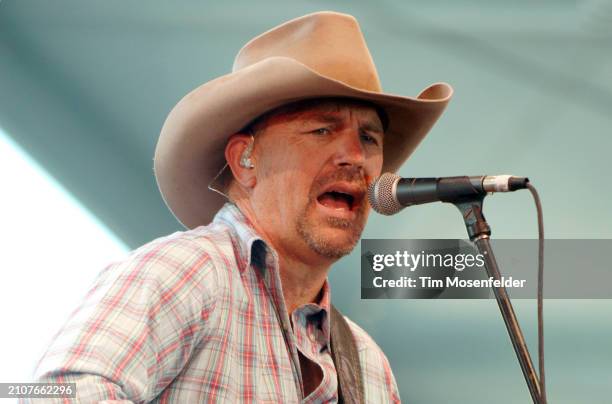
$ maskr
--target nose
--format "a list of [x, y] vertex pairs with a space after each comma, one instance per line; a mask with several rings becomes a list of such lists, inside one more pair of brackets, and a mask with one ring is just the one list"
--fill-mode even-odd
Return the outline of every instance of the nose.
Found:
[[358, 130], [351, 130], [346, 132], [339, 136], [338, 138], [336, 150], [334, 157], [334, 163], [338, 166], [354, 166], [359, 168], [363, 168], [365, 161], [365, 149]]

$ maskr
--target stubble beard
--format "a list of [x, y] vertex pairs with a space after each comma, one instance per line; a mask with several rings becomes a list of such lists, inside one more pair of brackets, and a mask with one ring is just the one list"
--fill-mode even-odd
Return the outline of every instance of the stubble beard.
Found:
[[327, 226], [345, 230], [347, 240], [341, 242], [335, 237], [335, 242], [328, 237], [323, 236], [320, 231], [316, 231], [316, 225], [309, 222], [305, 213], [298, 218], [297, 227], [297, 232], [312, 251], [326, 258], [333, 259], [338, 259], [348, 254], [352, 251], [359, 240], [364, 226], [342, 218], [327, 218]]
[[[360, 238], [365, 226], [365, 220], [367, 216], [367, 208], [364, 200], [359, 207], [356, 219], [352, 220], [335, 217], [326, 217], [326, 225], [332, 228], [344, 230], [344, 235], [339, 237], [334, 237], [323, 234], [323, 232], [317, 229], [320, 226], [312, 220], [315, 215], [317, 201], [315, 195], [311, 194], [309, 202], [299, 216], [296, 225], [297, 232], [302, 238], [311, 250], [323, 257], [336, 260], [348, 254], [353, 250]], [[353, 175], [341, 172], [339, 175], [333, 175], [337, 179], [354, 179]]]

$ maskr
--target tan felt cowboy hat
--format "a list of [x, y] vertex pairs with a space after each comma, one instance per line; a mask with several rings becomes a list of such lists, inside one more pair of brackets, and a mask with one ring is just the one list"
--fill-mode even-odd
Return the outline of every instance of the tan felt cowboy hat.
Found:
[[289, 21], [254, 38], [241, 49], [236, 57], [231, 73], [203, 84], [185, 96], [172, 110], [164, 123], [156, 149], [154, 160], [155, 175], [164, 200], [177, 219], [189, 229], [208, 224], [226, 200], [220, 195], [207, 187], [225, 165], [224, 149], [229, 137], [238, 132], [260, 115], [279, 106], [302, 99], [325, 97], [348, 97], [370, 101], [385, 110], [389, 121], [385, 135], [383, 172], [395, 172], [411, 154], [442, 113], [452, 95], [453, 89], [446, 83], [433, 84], [424, 90], [415, 98], [386, 94], [382, 92], [376, 69], [357, 22], [352, 16], [333, 12], [318, 12]]

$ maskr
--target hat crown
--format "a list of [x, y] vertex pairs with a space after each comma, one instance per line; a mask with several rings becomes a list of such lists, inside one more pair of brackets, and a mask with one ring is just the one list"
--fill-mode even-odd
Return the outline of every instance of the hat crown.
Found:
[[319, 12], [295, 19], [274, 28], [258, 36], [247, 43], [239, 52], [235, 59], [233, 67], [234, 72], [248, 67], [269, 58], [276, 57], [286, 57], [296, 60], [319, 74], [344, 83], [358, 89], [376, 92], [382, 92], [381, 86], [375, 66], [358, 23], [353, 16], [332, 12]]

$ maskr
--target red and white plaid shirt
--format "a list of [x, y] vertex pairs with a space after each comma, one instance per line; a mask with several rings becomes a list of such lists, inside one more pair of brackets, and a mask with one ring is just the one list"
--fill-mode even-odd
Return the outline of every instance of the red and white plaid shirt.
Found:
[[[337, 402], [337, 374], [328, 348], [330, 339], [329, 316], [330, 293], [328, 282], [324, 285], [321, 302], [302, 305], [292, 313], [292, 327], [282, 294], [277, 255], [254, 231], [238, 208], [226, 203], [210, 225], [158, 239], [136, 250], [124, 261], [110, 265], [100, 275], [80, 306], [58, 334], [39, 364], [35, 376], [41, 382], [76, 382], [78, 402], [120, 401], [174, 403], [228, 402], [289, 403]], [[371, 403], [399, 402], [399, 393], [387, 359], [375, 342], [359, 327], [348, 320], [356, 339], [363, 376], [366, 402]], [[304, 398], [298, 351], [321, 367], [323, 375], [321, 384]]]

